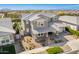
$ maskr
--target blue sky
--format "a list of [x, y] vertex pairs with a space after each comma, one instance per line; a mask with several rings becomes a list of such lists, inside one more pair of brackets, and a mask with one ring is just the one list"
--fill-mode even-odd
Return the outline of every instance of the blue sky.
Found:
[[62, 9], [67, 10], [79, 10], [79, 4], [0, 4], [0, 9], [5, 9], [6, 8], [14, 10], [64, 10]]

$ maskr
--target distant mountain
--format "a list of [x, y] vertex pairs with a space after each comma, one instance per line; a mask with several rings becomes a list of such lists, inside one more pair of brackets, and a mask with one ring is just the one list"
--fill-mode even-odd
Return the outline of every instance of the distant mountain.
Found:
[[1, 9], [0, 12], [4, 12], [13, 11], [11, 9], [5, 8], [3, 9]]

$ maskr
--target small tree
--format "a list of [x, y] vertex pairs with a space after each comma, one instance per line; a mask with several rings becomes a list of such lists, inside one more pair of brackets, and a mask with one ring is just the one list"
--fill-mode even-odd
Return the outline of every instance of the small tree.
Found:
[[19, 22], [15, 22], [15, 24], [13, 26], [14, 30], [15, 28], [16, 34], [19, 34], [20, 28], [21, 30]]
[[63, 52], [63, 49], [58, 46], [57, 46], [47, 49], [48, 54], [57, 54]]

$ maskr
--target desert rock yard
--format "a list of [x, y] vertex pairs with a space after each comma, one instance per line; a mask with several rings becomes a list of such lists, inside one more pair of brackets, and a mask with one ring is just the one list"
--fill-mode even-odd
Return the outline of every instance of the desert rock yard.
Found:
[[38, 48], [43, 47], [38, 43], [30, 36], [25, 36], [23, 40], [21, 41], [22, 45], [25, 50], [31, 50], [35, 48]]

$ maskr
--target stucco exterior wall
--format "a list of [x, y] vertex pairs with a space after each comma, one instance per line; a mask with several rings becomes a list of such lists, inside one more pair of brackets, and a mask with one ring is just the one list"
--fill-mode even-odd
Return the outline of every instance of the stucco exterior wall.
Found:
[[[13, 34], [10, 34], [6, 35], [0, 36], [0, 46], [10, 44], [14, 43], [14, 39]], [[6, 42], [6, 40], [9, 40], [9, 42]], [[3, 44], [2, 41], [5, 41]]]
[[[42, 28], [48, 27], [48, 24], [46, 20], [48, 19], [39, 18], [39, 19], [33, 21], [32, 24], [34, 29], [40, 28], [44, 27]], [[40, 25], [43, 24], [43, 26]]]

